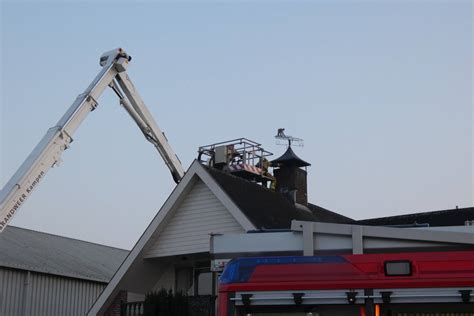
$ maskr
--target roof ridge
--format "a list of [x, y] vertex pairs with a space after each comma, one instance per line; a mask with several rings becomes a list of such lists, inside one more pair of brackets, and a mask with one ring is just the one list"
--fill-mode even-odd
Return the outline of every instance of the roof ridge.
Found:
[[375, 218], [371, 218], [359, 220], [360, 221], [365, 221], [381, 219], [388, 218], [393, 218], [398, 217], [398, 218], [414, 216], [419, 216], [423, 215], [434, 214], [447, 213], [451, 211], [465, 211], [471, 209], [474, 211], [474, 207], [466, 207], [462, 208], [447, 209], [441, 210], [429, 211], [421, 212], [404, 214], [388, 216], [379, 217]]
[[213, 168], [209, 166], [203, 165], [204, 168], [213, 171], [232, 177], [235, 179], [239, 180], [240, 182], [248, 184], [248, 183], [254, 185], [256, 188], [267, 191], [268, 192], [273, 193], [279, 196], [283, 196], [281, 194], [275, 191], [268, 188], [266, 188], [251, 181], [245, 179], [241, 177], [235, 175], [229, 172], [226, 172], [222, 170], [215, 168]]
[[345, 218], [352, 221], [356, 221], [354, 219], [347, 216], [341, 214], [337, 212], [332, 211], [326, 208], [319, 205], [318, 205], [311, 203], [307, 203], [312, 206], [317, 207], [336, 216], [344, 217]]
[[123, 248], [122, 248], [111, 246], [89, 241], [79, 239], [71, 237], [58, 235], [47, 232], [35, 230], [29, 228], [19, 227], [20, 226], [7, 225], [7, 230], [10, 228], [24, 230], [26, 230], [34, 233], [47, 235], [52, 236], [58, 238], [66, 239], [83, 243], [86, 243], [94, 245], [124, 251], [129, 252], [131, 251]]

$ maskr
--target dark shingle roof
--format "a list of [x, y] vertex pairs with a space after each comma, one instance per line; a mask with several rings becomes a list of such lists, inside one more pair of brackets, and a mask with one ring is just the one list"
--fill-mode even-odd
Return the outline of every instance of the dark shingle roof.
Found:
[[303, 160], [297, 156], [291, 148], [292, 147], [288, 147], [285, 153], [281, 156], [271, 161], [272, 166], [277, 167], [280, 165], [283, 165], [301, 167], [310, 166], [311, 164]]
[[12, 226], [8, 226], [0, 235], [0, 267], [5, 267], [51, 274], [64, 276], [101, 282], [109, 282], [115, 272], [128, 254], [127, 250], [120, 249], [92, 243], [45, 233]]
[[330, 211], [318, 206], [310, 204], [307, 210], [296, 207], [282, 194], [265, 188], [259, 185], [213, 168], [206, 167], [205, 169], [253, 224], [258, 229], [289, 229], [291, 225], [291, 220], [300, 220], [339, 223], [350, 223], [354, 220]]
[[355, 222], [353, 219], [331, 211], [316, 205], [309, 203], [309, 205], [308, 206], [317, 217], [321, 218], [320, 222], [340, 223], [341, 224], [352, 224]]
[[376, 218], [357, 221], [360, 224], [367, 225], [380, 226], [401, 225], [422, 224], [428, 224], [433, 227], [440, 226], [460, 226], [465, 225], [465, 222], [474, 220], [474, 207], [467, 208], [463, 208], [444, 210], [410, 214], [386, 217]]

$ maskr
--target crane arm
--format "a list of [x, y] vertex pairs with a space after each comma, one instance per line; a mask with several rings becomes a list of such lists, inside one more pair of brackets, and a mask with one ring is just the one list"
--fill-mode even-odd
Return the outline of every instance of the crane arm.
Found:
[[[179, 160], [143, 102], [126, 73], [126, 69], [131, 58], [124, 50], [119, 48], [105, 53], [100, 57], [100, 64], [103, 68], [84, 92], [80, 94], [55, 126], [51, 127], [46, 134], [0, 192], [0, 234], [8, 224], [17, 211], [44, 177], [51, 167], [60, 163], [63, 151], [67, 149], [73, 140], [73, 134], [91, 111], [98, 106], [97, 100], [109, 85], [118, 95], [121, 103], [137, 124], [147, 139], [156, 147], [172, 174], [174, 180], [178, 183], [184, 175], [184, 171]], [[125, 92], [125, 96], [120, 90], [120, 87]]]
[[[176, 183], [178, 183], [184, 175], [184, 170], [180, 161], [168, 142], [168, 141], [164, 134], [160, 129], [146, 106], [126, 72], [122, 72], [117, 75], [112, 85], [113, 90], [116, 92], [122, 105], [125, 109], [135, 121], [148, 141], [149, 141], [153, 144], [160, 154], [165, 163], [170, 170], [173, 178]], [[126, 96], [125, 98], [117, 87], [117, 83], [120, 87]]]

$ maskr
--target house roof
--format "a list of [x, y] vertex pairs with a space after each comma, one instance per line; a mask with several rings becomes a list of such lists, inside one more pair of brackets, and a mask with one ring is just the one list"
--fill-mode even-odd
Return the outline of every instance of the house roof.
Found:
[[239, 208], [257, 229], [290, 229], [292, 220], [300, 220], [339, 223], [352, 223], [354, 220], [328, 210], [316, 205], [310, 204], [307, 209], [297, 207], [292, 203], [282, 194], [265, 188], [261, 186], [246, 180], [213, 168], [206, 167], [205, 169], [218, 184]]
[[69, 238], [36, 231], [12, 226], [8, 226], [0, 235], [0, 266], [63, 276], [100, 282], [109, 282], [113, 275], [127, 255], [129, 251], [116, 248]]
[[[154, 272], [150, 274], [149, 263], [146, 259], [148, 251], [158, 240], [160, 232], [168, 225], [166, 219], [172, 216], [172, 212], [185, 198], [197, 179], [204, 182], [209, 189], [228, 210], [245, 230], [262, 229], [291, 229], [291, 219], [336, 223], [353, 224], [357, 222], [349, 218], [312, 204], [308, 206], [309, 210], [296, 207], [280, 194], [243, 179], [224, 172], [206, 167], [195, 160], [179, 184], [178, 184], [117, 271], [98, 299], [88, 313], [90, 316], [104, 313], [112, 302], [120, 290], [129, 290], [133, 292], [136, 286], [144, 287], [150, 284], [150, 289], [156, 284]], [[145, 282], [137, 282], [138, 279], [147, 281]]]
[[460, 208], [427, 212], [402, 215], [377, 218], [363, 220], [359, 220], [358, 223], [363, 225], [382, 226], [404, 225], [423, 224], [428, 224], [433, 227], [440, 226], [461, 226], [465, 225], [465, 222], [474, 220], [474, 207], [470, 207], [466, 208]]

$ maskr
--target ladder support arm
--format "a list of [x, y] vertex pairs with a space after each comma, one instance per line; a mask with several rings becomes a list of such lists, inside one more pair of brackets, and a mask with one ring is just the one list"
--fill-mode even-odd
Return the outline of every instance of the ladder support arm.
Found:
[[169, 144], [164, 134], [158, 126], [126, 72], [118, 73], [116, 78], [118, 84], [125, 94], [126, 98], [121, 98], [121, 103], [137, 124], [145, 136], [156, 148], [167, 166], [170, 169], [173, 179], [178, 184], [184, 175], [184, 170], [179, 159]]
[[[128, 63], [131, 59], [122, 48], [118, 48], [105, 53], [100, 57], [100, 64], [103, 68], [83, 93], [79, 95], [55, 126], [49, 129], [46, 134], [0, 192], [0, 234], [8, 224], [17, 211], [44, 177], [51, 167], [59, 163], [63, 152], [73, 140], [72, 137], [74, 133], [90, 112], [98, 106], [97, 100], [109, 85], [119, 96], [121, 103], [137, 124], [145, 136], [158, 150], [173, 175], [174, 180], [178, 183], [184, 174], [180, 161], [174, 153], [163, 134], [152, 117], [126, 73]], [[125, 93], [126, 97], [116, 88], [115, 79]]]

